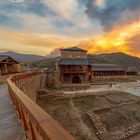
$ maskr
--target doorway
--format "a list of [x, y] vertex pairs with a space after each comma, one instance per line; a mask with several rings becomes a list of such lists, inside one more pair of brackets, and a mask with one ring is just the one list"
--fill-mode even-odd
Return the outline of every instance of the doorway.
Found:
[[72, 79], [72, 83], [81, 83], [81, 78], [80, 80], [79, 76], [74, 76]]

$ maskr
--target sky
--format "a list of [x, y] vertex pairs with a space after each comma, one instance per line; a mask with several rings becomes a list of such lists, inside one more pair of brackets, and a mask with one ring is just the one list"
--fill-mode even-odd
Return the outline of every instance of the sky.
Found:
[[88, 53], [97, 54], [102, 53], [123, 52], [135, 56], [140, 57], [140, 0], [0, 0], [0, 51], [13, 51], [23, 53], [35, 54], [40, 55], [47, 55], [56, 50], [60, 48], [70, 47], [75, 46], [88, 50]]

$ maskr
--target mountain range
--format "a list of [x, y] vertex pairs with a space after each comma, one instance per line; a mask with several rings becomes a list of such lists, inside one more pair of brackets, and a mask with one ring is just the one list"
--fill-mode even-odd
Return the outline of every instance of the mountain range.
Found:
[[[121, 65], [127, 67], [135, 67], [140, 70], [140, 58], [129, 55], [126, 54], [121, 52], [116, 52], [118, 53], [102, 54], [88, 54], [88, 58], [91, 62], [96, 63], [111, 63]], [[28, 54], [17, 53], [15, 52], [10, 51], [6, 52], [0, 53], [0, 55], [7, 55], [12, 57], [17, 60], [17, 61], [26, 63], [27, 62], [31, 62], [35, 64], [37, 65], [35, 66], [43, 67], [47, 67], [49, 65], [50, 67], [50, 61], [52, 64], [54, 60], [55, 62], [55, 58], [51, 58], [43, 56]]]
[[18, 53], [11, 51], [6, 51], [8, 52], [4, 52], [0, 53], [0, 55], [6, 55], [10, 56], [16, 60], [20, 62], [25, 62], [36, 61], [41, 60], [46, 58], [47, 57], [37, 55], [27, 54]]
[[127, 67], [135, 67], [140, 70], [140, 58], [129, 55], [121, 52], [116, 52], [118, 53], [103, 54], [99, 54], [95, 55], [97, 54], [92, 55], [88, 55], [88, 58], [94, 63], [111, 63], [121, 65]]

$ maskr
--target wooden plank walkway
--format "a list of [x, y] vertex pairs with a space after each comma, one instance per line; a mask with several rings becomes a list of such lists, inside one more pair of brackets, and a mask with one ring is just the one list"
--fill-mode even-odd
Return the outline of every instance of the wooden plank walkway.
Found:
[[18, 117], [17, 119], [16, 113], [13, 108], [12, 102], [9, 95], [7, 85], [0, 85], [0, 140], [27, 140], [23, 129], [22, 128], [21, 124], [19, 124]]

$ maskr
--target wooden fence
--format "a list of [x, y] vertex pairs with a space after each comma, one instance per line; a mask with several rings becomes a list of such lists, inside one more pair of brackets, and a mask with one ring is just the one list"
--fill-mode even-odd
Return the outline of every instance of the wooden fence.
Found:
[[[23, 88], [27, 88], [27, 86], [22, 86], [22, 83], [27, 82], [28, 84], [28, 88], [31, 88], [37, 86], [36, 90], [38, 87], [38, 85], [36, 83], [34, 86], [35, 81], [29, 80], [31, 79], [35, 79], [33, 78], [34, 76], [36, 80], [39, 78], [40, 73], [36, 72], [31, 72], [33, 73], [28, 73], [13, 75], [8, 78], [7, 81], [9, 92], [10, 95], [13, 102], [13, 104], [17, 112], [19, 119], [20, 119], [25, 131], [27, 136], [29, 139], [30, 140], [75, 140], [75, 138], [74, 138], [62, 127], [50, 116], [40, 107], [30, 98], [28, 96], [29, 93], [25, 93], [27, 90]], [[38, 82], [37, 82], [38, 84], [40, 83]]]

